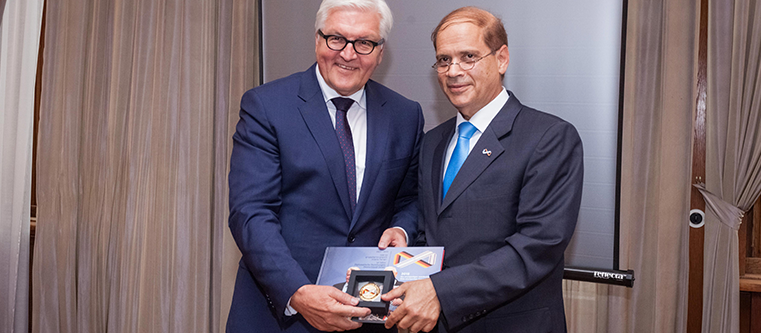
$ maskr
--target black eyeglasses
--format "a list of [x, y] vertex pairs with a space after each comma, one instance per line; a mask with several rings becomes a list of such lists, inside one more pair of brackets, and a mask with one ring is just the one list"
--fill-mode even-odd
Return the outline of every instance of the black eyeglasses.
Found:
[[318, 28], [318, 32], [321, 37], [325, 38], [327, 47], [332, 50], [337, 51], [341, 51], [345, 48], [348, 43], [352, 43], [355, 53], [362, 55], [367, 55], [371, 54], [374, 50], [376, 46], [384, 44], [384, 38], [377, 42], [372, 41], [368, 40], [359, 39], [355, 40], [347, 40], [345, 37], [337, 35], [326, 35]]
[[462, 70], [466, 71], [470, 70], [474, 68], [476, 63], [481, 60], [493, 54], [496, 51], [491, 51], [490, 53], [478, 58], [470, 59], [462, 59], [459, 63], [455, 63], [451, 62], [451, 59], [447, 61], [442, 58], [437, 61], [432, 67], [439, 73], [445, 73], [449, 70], [450, 66], [455, 64], [459, 65]]

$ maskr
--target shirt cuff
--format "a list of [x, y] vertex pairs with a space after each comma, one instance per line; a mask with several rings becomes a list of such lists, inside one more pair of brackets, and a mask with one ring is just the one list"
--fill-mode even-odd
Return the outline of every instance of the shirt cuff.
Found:
[[292, 316], [298, 314], [298, 313], [295, 309], [290, 306], [290, 303], [291, 299], [289, 298], [284, 312], [285, 316]]
[[399, 229], [403, 231], [405, 236], [405, 239], [407, 246], [410, 246], [409, 242], [409, 238], [407, 233], [405, 229], [401, 227], [397, 227], [399, 226], [395, 227], [392, 228], [396, 228]]

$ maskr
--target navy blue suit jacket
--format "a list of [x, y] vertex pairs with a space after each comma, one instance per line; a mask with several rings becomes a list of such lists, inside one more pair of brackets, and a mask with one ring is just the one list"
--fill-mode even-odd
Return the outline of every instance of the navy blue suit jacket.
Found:
[[354, 215], [350, 213], [350, 204], [343, 157], [316, 75], [314, 65], [307, 70], [263, 85], [246, 92], [242, 98], [240, 116], [235, 133], [229, 178], [230, 194], [229, 227], [242, 254], [227, 331], [278, 331], [299, 332], [316, 331], [300, 316], [284, 317], [286, 304], [295, 291], [303, 285], [315, 283], [325, 249], [329, 246], [376, 246], [384, 230], [396, 226], [404, 228], [411, 238], [415, 236], [417, 225], [417, 165], [424, 121], [420, 105], [371, 80], [366, 83], [367, 121], [367, 151], [365, 175]]
[[563, 255], [575, 228], [580, 204], [583, 178], [583, 153], [580, 138], [572, 125], [554, 116], [526, 107], [510, 92], [509, 100], [482, 134], [451, 185], [445, 198], [441, 200], [441, 188], [446, 150], [455, 128], [456, 119], [451, 119], [425, 134], [420, 153], [419, 193], [423, 232], [419, 242], [431, 246], [445, 246], [445, 253], [442, 271], [431, 276], [443, 311], [437, 326], [440, 332], [565, 332], [565, 320], [562, 295]]

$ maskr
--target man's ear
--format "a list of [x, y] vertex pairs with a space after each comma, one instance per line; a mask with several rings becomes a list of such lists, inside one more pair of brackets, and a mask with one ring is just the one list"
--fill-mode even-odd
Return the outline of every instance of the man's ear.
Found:
[[509, 51], [507, 45], [503, 45], [496, 51], [495, 52], [495, 56], [498, 62], [499, 74], [504, 75], [507, 69], [509, 62]]

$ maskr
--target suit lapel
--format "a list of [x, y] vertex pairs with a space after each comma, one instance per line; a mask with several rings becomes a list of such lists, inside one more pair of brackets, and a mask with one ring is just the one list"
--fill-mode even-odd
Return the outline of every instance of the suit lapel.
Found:
[[447, 127], [441, 132], [443, 133], [439, 141], [434, 150], [431, 169], [431, 176], [432, 192], [435, 197], [436, 209], [439, 210], [442, 202], [441, 200], [443, 175], [444, 169], [445, 156], [449, 142], [454, 134], [454, 130], [456, 122], [456, 118], [454, 118], [445, 125]]
[[[487, 168], [492, 163], [506, 150], [500, 141], [501, 138], [509, 134], [512, 128], [514, 121], [522, 106], [512, 93], [508, 92], [510, 96], [507, 102], [482, 134], [480, 138], [464, 162], [460, 170], [453, 181], [436, 214], [440, 214], [460, 196]], [[439, 183], [441, 183], [442, 176], [439, 171]]]
[[379, 93], [373, 81], [367, 81], [365, 94], [366, 96], [367, 136], [366, 145], [367, 143], [365, 170], [361, 189], [355, 211], [354, 217], [352, 218], [350, 230], [354, 227], [367, 203], [369, 197], [372, 192], [384, 158], [386, 155], [386, 150], [389, 132], [389, 117], [393, 115], [385, 109], [385, 100]]
[[317, 143], [324, 158], [342, 204], [345, 210], [347, 217], [351, 218], [351, 210], [343, 157], [333, 126], [316, 77], [315, 66], [313, 66], [303, 74], [299, 93], [299, 97], [305, 102], [298, 108], [312, 135]]
[[[499, 140], [489, 126], [482, 135], [464, 162], [460, 170], [454, 179], [447, 193], [447, 195], [443, 200], [438, 212], [439, 214], [464, 192], [467, 187], [476, 180], [481, 173], [500, 155], [505, 151]], [[489, 154], [483, 153], [485, 149], [491, 153]]]

